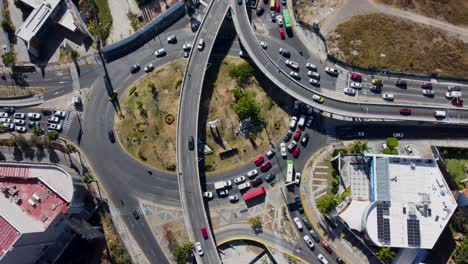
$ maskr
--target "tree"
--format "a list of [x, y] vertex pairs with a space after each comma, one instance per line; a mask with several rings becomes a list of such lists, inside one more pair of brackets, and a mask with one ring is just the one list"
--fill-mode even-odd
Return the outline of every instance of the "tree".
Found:
[[77, 147], [76, 149], [75, 145], [71, 144], [66, 144], [66, 146], [64, 148], [64, 153], [69, 154], [70, 154], [77, 151]]
[[234, 97], [235, 102], [238, 102], [240, 98], [244, 96], [245, 94], [245, 93], [237, 84], [232, 91], [231, 91]]
[[13, 65], [15, 62], [15, 54], [11, 51], [9, 52], [5, 52], [2, 56], [3, 64], [7, 66]]
[[30, 147], [30, 145], [28, 141], [24, 136], [20, 135], [18, 137], [17, 135], [15, 142], [16, 142], [16, 146], [20, 148], [26, 148]]
[[16, 144], [16, 140], [14, 136], [13, 136], [9, 138], [8, 138], [6, 142], [7, 146], [10, 147], [14, 146]]
[[253, 230], [254, 229], [256, 231], [261, 229], [262, 227], [262, 222], [260, 216], [256, 216], [256, 217], [249, 218], [248, 220]]
[[188, 241], [186, 241], [181, 244], [177, 244], [174, 249], [173, 254], [175, 258], [177, 263], [184, 263], [182, 264], [188, 263], [190, 255], [191, 255], [193, 248], [194, 247], [192, 242]]
[[41, 127], [35, 126], [32, 129], [32, 134], [36, 136], [40, 136], [43, 135], [44, 131]]
[[32, 135], [29, 139], [29, 145], [33, 147], [35, 147], [37, 145], [38, 141], [38, 137], [34, 135]]
[[323, 214], [328, 214], [334, 210], [337, 204], [332, 194], [328, 194], [321, 197], [316, 201], [318, 210]]
[[53, 130], [52, 131], [48, 131], [47, 134], [47, 138], [51, 141], [57, 140], [59, 137], [59, 133], [57, 131]]
[[377, 257], [386, 262], [390, 262], [395, 256], [395, 252], [390, 249], [392, 248], [386, 247], [381, 247], [377, 253], [376, 254]]
[[466, 220], [464, 215], [462, 211], [461, 210], [457, 210], [455, 214], [452, 216], [451, 223], [452, 228], [453, 228], [458, 232], [464, 232], [465, 228], [464, 229]]
[[252, 94], [246, 93], [245, 95], [240, 98], [238, 102], [234, 105], [234, 109], [240, 120], [244, 120], [245, 119], [250, 118], [254, 121], [260, 119], [260, 107], [256, 101]]
[[468, 263], [468, 239], [464, 239], [461, 245], [457, 248], [453, 259], [455, 263]]
[[82, 175], [82, 180], [85, 184], [89, 184], [95, 181], [94, 177], [89, 173], [86, 173]]
[[349, 147], [349, 152], [352, 153], [357, 154], [361, 154], [364, 152], [365, 152], [369, 151], [370, 147], [369, 149], [368, 142], [366, 141], [354, 140], [352, 144]]
[[231, 67], [229, 74], [233, 77], [237, 79], [237, 83], [241, 86], [244, 86], [249, 83], [250, 78], [252, 77], [254, 72], [254, 69], [249, 63], [245, 62], [238, 65]]
[[386, 139], [386, 144], [388, 148], [393, 149], [397, 148], [398, 146], [398, 139], [394, 137], [391, 137]]

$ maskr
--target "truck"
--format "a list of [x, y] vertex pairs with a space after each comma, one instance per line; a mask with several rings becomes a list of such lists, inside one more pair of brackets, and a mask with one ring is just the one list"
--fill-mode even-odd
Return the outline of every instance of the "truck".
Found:
[[305, 124], [305, 119], [307, 118], [303, 115], [302, 115], [299, 120], [298, 125], [299, 128], [303, 129]]
[[462, 96], [462, 95], [461, 91], [449, 91], [451, 92], [446, 92], [446, 97], [450, 99], [453, 98], [458, 98]]
[[248, 182], [248, 181], [244, 183], [239, 185], [238, 188], [241, 192], [242, 191], [251, 187], [250, 182]]
[[224, 181], [218, 181], [220, 182], [216, 182], [215, 181], [214, 186], [217, 191], [224, 189], [226, 186], [226, 185]]

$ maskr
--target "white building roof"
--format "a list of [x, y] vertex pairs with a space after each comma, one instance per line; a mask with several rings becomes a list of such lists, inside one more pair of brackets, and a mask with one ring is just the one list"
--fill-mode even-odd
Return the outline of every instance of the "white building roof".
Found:
[[365, 228], [362, 221], [364, 217], [366, 217], [367, 212], [366, 208], [370, 205], [370, 201], [366, 201], [352, 200], [348, 207], [339, 214], [339, 217], [343, 219], [351, 229], [355, 230], [360, 231], [364, 230]]
[[34, 9], [21, 26], [16, 32], [17, 36], [22, 39], [29, 43], [30, 40], [36, 35], [47, 20], [58, 5], [61, 0], [50, 0], [42, 1], [38, 7], [38, 1], [27, 0], [26, 3], [32, 6]]

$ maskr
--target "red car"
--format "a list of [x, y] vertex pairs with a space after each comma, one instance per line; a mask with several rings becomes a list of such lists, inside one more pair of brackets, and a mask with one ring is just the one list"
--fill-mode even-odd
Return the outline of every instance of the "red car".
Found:
[[432, 83], [425, 82], [421, 84], [421, 88], [426, 89], [431, 89], [433, 88]]
[[262, 172], [266, 172], [267, 171], [272, 167], [272, 163], [270, 162], [268, 162], [266, 163], [260, 167], [260, 169]]
[[204, 239], [208, 239], [208, 235], [207, 230], [205, 227], [202, 227], [201, 230], [202, 236], [203, 234]]
[[354, 73], [351, 74], [351, 79], [355, 81], [361, 82], [362, 78], [360, 74]]
[[280, 11], [280, 4], [277, 0], [275, 3], [276, 12], [279, 13]]
[[265, 160], [263, 156], [261, 156], [257, 158], [254, 162], [256, 166], [260, 166]]
[[300, 153], [300, 149], [301, 148], [297, 147], [296, 148], [293, 152], [292, 154], [294, 158], [298, 158], [298, 157]]
[[298, 142], [300, 138], [302, 133], [300, 129], [297, 129], [295, 132], [293, 137], [296, 142]]
[[284, 28], [280, 27], [279, 30], [281, 38], [281, 39], [285, 39], [285, 32]]
[[411, 111], [412, 112], [410, 108], [401, 108], [400, 110], [400, 114], [403, 115], [411, 115]]
[[326, 251], [330, 254], [334, 253], [333, 252], [333, 251], [332, 249], [326, 241], [324, 241], [323, 240], [322, 245]]
[[464, 103], [463, 99], [457, 98], [456, 98], [451, 101], [453, 105], [458, 106], [463, 106], [463, 101]]

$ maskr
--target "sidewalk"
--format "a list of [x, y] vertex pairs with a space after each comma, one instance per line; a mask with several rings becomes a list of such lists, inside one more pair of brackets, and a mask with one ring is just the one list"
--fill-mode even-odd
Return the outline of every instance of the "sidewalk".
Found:
[[40, 95], [36, 95], [22, 99], [0, 100], [0, 106], [7, 107], [23, 107], [39, 105], [43, 103], [44, 101], [43, 94], [38, 94]]

